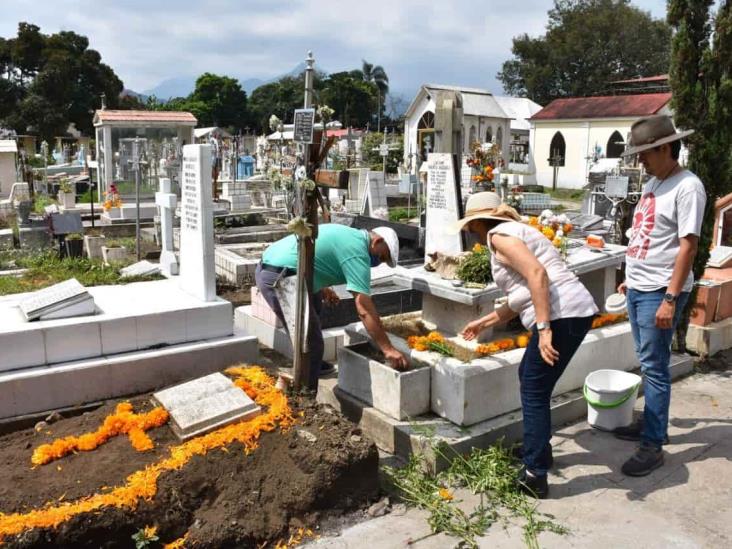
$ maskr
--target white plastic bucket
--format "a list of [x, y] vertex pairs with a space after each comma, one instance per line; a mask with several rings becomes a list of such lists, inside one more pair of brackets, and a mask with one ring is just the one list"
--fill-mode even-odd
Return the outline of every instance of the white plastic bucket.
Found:
[[588, 423], [593, 427], [603, 430], [611, 431], [619, 427], [631, 425], [633, 416], [633, 411], [642, 377], [632, 373], [618, 370], [604, 369], [590, 373], [586, 378], [583, 393], [588, 405]]

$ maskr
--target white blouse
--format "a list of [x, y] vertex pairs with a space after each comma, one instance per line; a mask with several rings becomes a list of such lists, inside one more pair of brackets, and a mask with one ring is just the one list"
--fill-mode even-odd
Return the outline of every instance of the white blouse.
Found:
[[550, 320], [565, 318], [592, 316], [597, 313], [598, 309], [591, 295], [575, 274], [569, 270], [555, 247], [540, 231], [533, 227], [520, 222], [510, 221], [501, 224], [489, 231], [488, 243], [491, 254], [491, 263], [493, 278], [498, 287], [508, 296], [508, 306], [514, 311], [519, 313], [523, 325], [528, 329], [536, 322], [536, 314], [526, 279], [519, 273], [498, 259], [490, 241], [491, 235], [498, 234], [515, 237], [521, 240], [545, 268], [549, 279], [550, 309]]

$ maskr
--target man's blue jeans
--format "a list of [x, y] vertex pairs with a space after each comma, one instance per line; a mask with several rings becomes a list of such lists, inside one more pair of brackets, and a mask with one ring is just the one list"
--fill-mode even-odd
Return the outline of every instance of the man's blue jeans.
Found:
[[677, 300], [672, 329], [661, 329], [656, 326], [656, 313], [663, 300], [666, 288], [654, 291], [644, 292], [627, 288], [627, 308], [633, 336], [636, 354], [639, 360], [643, 377], [643, 386], [645, 401], [643, 426], [641, 434], [641, 442], [660, 448], [667, 434], [667, 429], [671, 392], [670, 363], [672, 339], [677, 323], [689, 297], [689, 292], [681, 293]]
[[538, 333], [535, 327], [519, 368], [519, 376], [524, 428], [523, 445], [523, 460], [526, 467], [532, 474], [539, 476], [545, 475], [549, 467], [551, 424], [550, 400], [554, 387], [591, 327], [592, 316], [560, 319], [551, 321], [552, 345], [559, 354], [559, 358], [553, 366], [546, 363], [541, 356], [538, 346]]

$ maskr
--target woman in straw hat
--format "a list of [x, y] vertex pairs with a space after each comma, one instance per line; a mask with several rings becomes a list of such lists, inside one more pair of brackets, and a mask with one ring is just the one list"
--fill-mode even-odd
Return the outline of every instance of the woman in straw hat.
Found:
[[493, 280], [508, 297], [506, 304], [488, 315], [470, 322], [461, 333], [466, 340], [472, 340], [483, 330], [519, 315], [523, 324], [532, 334], [519, 368], [520, 389], [524, 421], [522, 489], [542, 499], [548, 495], [547, 471], [552, 465], [550, 398], [555, 385], [591, 326], [593, 316], [598, 310], [590, 293], [568, 268], [551, 242], [539, 230], [520, 222], [520, 217], [514, 209], [503, 203], [495, 192], [483, 192], [472, 195], [467, 202], [465, 217], [452, 226], [452, 232], [468, 231], [478, 236], [479, 241], [490, 248]]

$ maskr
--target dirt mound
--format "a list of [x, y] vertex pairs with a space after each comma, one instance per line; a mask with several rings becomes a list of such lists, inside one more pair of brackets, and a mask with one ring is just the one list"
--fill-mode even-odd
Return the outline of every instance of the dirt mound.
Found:
[[[131, 547], [131, 536], [145, 526], [156, 526], [160, 542], [169, 542], [188, 534], [186, 546], [205, 547], [253, 547], [287, 538], [297, 527], [313, 527], [324, 517], [362, 506], [378, 494], [378, 455], [375, 446], [362, 436], [359, 430], [332, 409], [304, 400], [290, 400], [297, 422], [288, 432], [262, 432], [258, 447], [247, 455], [239, 442], [193, 458], [181, 469], [163, 473], [158, 480], [158, 491], [150, 501], [143, 501], [134, 509], [106, 507], [97, 512], [80, 514], [54, 528], [36, 528], [4, 540], [4, 547]], [[95, 411], [50, 425], [39, 432], [29, 428], [0, 438], [0, 513], [28, 512], [50, 502], [76, 500], [95, 493], [102, 493], [122, 484], [128, 475], [167, 456], [169, 447], [179, 443], [167, 425], [148, 432], [156, 446], [149, 452], [136, 452], [125, 436], [116, 437], [93, 451], [74, 454], [40, 467], [31, 469], [30, 457], [35, 447], [59, 437], [93, 431], [114, 409], [116, 403], [110, 403]], [[147, 397], [131, 399], [136, 412], [150, 410]]]

